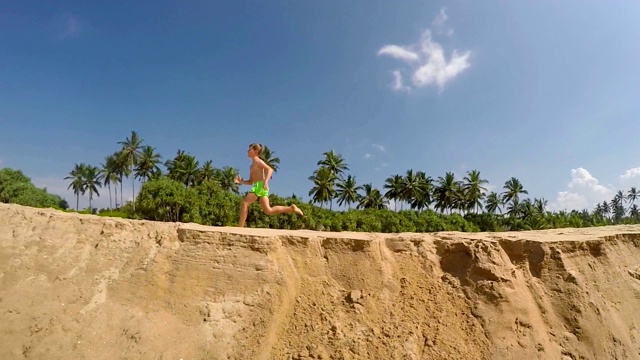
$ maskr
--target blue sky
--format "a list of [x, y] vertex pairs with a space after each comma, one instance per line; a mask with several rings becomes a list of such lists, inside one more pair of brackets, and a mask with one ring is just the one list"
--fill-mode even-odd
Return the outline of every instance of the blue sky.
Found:
[[[460, 179], [468, 170], [477, 169], [490, 181], [490, 190], [499, 190], [510, 176], [519, 178], [532, 197], [544, 197], [553, 209], [591, 207], [595, 201], [610, 200], [616, 190], [640, 185], [640, 21], [640, 3], [631, 1], [394, 1], [168, 1], [102, 2], [70, 1], [48, 2], [21, 0], [0, 3], [0, 167], [21, 168], [35, 183], [74, 201], [63, 179], [77, 161], [99, 165], [134, 129], [167, 160], [181, 149], [217, 166], [233, 166], [248, 176], [247, 144], [254, 142], [266, 143], [282, 159], [281, 168], [271, 182], [272, 193], [307, 195], [312, 183], [308, 180], [323, 152], [332, 149], [344, 156], [358, 182], [381, 187], [386, 177], [409, 169], [422, 170], [435, 179], [452, 170]], [[107, 206], [107, 192], [94, 204]]]

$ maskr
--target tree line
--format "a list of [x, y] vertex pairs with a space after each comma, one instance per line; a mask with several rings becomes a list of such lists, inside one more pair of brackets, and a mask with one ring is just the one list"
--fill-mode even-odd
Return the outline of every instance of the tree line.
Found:
[[[251, 207], [247, 221], [247, 226], [292, 229], [315, 229], [339, 231], [404, 232], [424, 232], [450, 230], [461, 231], [496, 231], [595, 226], [626, 223], [640, 223], [640, 216], [636, 202], [638, 195], [635, 186], [626, 192], [618, 191], [612, 200], [600, 203], [593, 210], [549, 211], [544, 198], [530, 198], [528, 192], [515, 176], [505, 181], [500, 191], [487, 191], [488, 183], [477, 169], [469, 171], [460, 180], [450, 171], [439, 177], [432, 177], [419, 170], [409, 169], [403, 174], [388, 176], [380, 189], [369, 183], [358, 184], [355, 174], [348, 174], [349, 166], [340, 154], [332, 150], [323, 153], [317, 164], [317, 169], [307, 178], [310, 182], [309, 201], [305, 202], [296, 196], [282, 197], [272, 194], [269, 199], [274, 206], [295, 203], [308, 215], [302, 218], [286, 215], [271, 217], [263, 214], [258, 207]], [[154, 146], [146, 145], [137, 132], [132, 131], [130, 135], [118, 143], [119, 148], [108, 156], [97, 166], [83, 162], [77, 163], [65, 178], [76, 197], [76, 211], [79, 211], [79, 196], [88, 196], [89, 208], [82, 211], [99, 215], [163, 221], [195, 222], [207, 225], [236, 226], [241, 197], [238, 186], [234, 181], [239, 170], [228, 166], [217, 168], [210, 159], [201, 164], [193, 155], [179, 149], [174, 156], [164, 161]], [[45, 201], [31, 201], [29, 206], [48, 206], [66, 209], [66, 200], [54, 196]], [[91, 207], [92, 200], [106, 189], [109, 195], [109, 208], [98, 211]], [[281, 160], [266, 146], [260, 157], [277, 172]], [[125, 185], [130, 180], [132, 201], [124, 202]], [[16, 202], [3, 195], [0, 176], [0, 199], [4, 202]], [[135, 180], [140, 180], [142, 184], [136, 195]], [[348, 210], [333, 211], [334, 203]]]
[[[395, 212], [399, 203], [401, 211], [406, 204], [409, 209], [420, 211], [431, 209], [442, 214], [458, 213], [464, 215], [470, 213], [477, 214], [482, 212], [492, 214], [502, 214], [509, 217], [529, 218], [534, 214], [546, 214], [548, 201], [543, 198], [521, 198], [528, 193], [518, 178], [512, 176], [503, 184], [501, 192], [487, 192], [488, 181], [482, 178], [478, 170], [469, 170], [462, 179], [456, 179], [454, 172], [446, 172], [444, 176], [433, 178], [422, 171], [406, 170], [406, 174], [395, 174], [386, 178], [382, 191], [374, 187], [369, 182], [358, 186], [355, 175], [346, 174], [350, 167], [341, 155], [331, 150], [324, 153], [322, 159], [317, 162], [318, 167], [308, 179], [313, 182], [313, 186], [309, 192], [313, 202], [322, 205], [328, 203], [331, 210], [334, 199], [339, 206], [345, 204], [350, 208], [352, 204], [356, 204], [356, 208], [386, 209], [392, 201]], [[612, 199], [598, 204], [593, 211], [594, 216], [606, 218], [617, 224], [626, 217], [638, 218], [640, 214], [639, 208], [635, 203], [640, 195], [635, 187], [631, 187], [626, 193], [619, 189]], [[585, 209], [580, 213], [590, 213]]]

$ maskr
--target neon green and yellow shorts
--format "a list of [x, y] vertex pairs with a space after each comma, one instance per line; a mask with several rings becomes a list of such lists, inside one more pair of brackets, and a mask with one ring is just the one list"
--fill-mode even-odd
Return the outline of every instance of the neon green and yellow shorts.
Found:
[[255, 194], [259, 197], [257, 198], [264, 197], [268, 197], [269, 193], [269, 191], [263, 188], [263, 181], [257, 181], [250, 190], [250, 192]]

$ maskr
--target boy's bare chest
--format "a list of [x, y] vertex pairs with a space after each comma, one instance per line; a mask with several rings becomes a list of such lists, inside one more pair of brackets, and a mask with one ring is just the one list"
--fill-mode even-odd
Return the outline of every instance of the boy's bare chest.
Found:
[[260, 175], [262, 172], [260, 166], [257, 165], [259, 164], [252, 164], [250, 167], [250, 172], [251, 174]]

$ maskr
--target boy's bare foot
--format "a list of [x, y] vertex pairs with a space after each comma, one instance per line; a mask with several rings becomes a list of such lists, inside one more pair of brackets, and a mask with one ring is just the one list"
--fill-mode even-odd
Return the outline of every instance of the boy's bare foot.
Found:
[[301, 209], [299, 208], [294, 204], [292, 204], [292, 206], [294, 210], [295, 213], [301, 216], [303, 216], [304, 215]]

